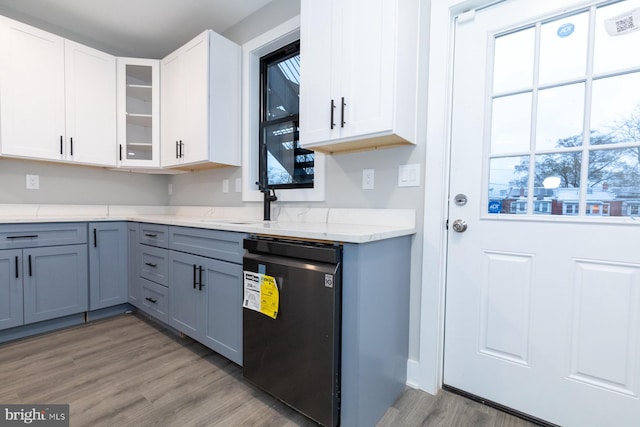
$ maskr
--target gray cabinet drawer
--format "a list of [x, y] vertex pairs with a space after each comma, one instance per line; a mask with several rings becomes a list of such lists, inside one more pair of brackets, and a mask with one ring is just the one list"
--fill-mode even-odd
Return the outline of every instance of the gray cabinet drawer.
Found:
[[41, 224], [20, 224], [0, 225], [0, 249], [10, 249], [40, 247], [63, 245], [80, 244], [87, 243], [87, 225], [84, 223], [43, 223]]
[[139, 226], [139, 239], [140, 243], [164, 248], [168, 248], [168, 231], [169, 227], [167, 225], [140, 223]]
[[169, 247], [170, 249], [225, 261], [241, 264], [244, 251], [242, 244], [243, 239], [247, 236], [244, 233], [172, 226], [169, 230]]
[[168, 324], [168, 288], [140, 277], [141, 291], [141, 302], [138, 308], [144, 312]]
[[166, 286], [168, 285], [168, 250], [166, 249], [139, 244], [139, 249], [140, 276], [147, 279]]

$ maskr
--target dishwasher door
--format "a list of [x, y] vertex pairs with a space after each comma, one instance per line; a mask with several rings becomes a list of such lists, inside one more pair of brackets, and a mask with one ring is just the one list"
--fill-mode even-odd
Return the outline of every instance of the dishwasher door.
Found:
[[[243, 375], [249, 381], [310, 418], [326, 426], [335, 426], [339, 424], [341, 298], [341, 262], [329, 263], [262, 253], [246, 253], [244, 260], [244, 271], [274, 276], [279, 292], [279, 308], [276, 319], [247, 308], [243, 308]], [[292, 253], [305, 253], [305, 249], [297, 252], [294, 247]]]

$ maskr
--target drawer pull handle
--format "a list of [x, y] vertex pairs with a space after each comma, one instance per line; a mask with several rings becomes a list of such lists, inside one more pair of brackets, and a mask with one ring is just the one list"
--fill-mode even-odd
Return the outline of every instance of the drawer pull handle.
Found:
[[158, 235], [157, 234], [145, 233], [145, 236], [148, 237], [153, 238], [157, 238]]
[[157, 299], [149, 298], [151, 297], [146, 297], [145, 299], [150, 302], [154, 304], [157, 303]]
[[10, 236], [5, 237], [8, 239], [23, 239], [32, 238], [36, 238], [40, 237], [36, 234], [37, 235], [26, 235]]
[[157, 266], [157, 264], [149, 262], [145, 262], [145, 266], [146, 265], [150, 267], [156, 268]]
[[199, 290], [202, 291], [203, 285], [203, 277], [202, 279], [203, 273], [203, 267], [201, 266], [198, 267], [199, 271]]

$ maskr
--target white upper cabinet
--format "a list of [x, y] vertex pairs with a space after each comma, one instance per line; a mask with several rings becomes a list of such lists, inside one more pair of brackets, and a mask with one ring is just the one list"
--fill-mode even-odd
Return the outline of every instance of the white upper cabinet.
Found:
[[118, 166], [123, 167], [146, 168], [160, 168], [160, 96], [160, 79], [159, 72], [160, 64], [159, 60], [132, 58], [117, 58], [117, 90]]
[[227, 39], [211, 31], [207, 30], [185, 45], [161, 60], [161, 163], [163, 167], [176, 167], [188, 169], [195, 169], [227, 165], [240, 166], [240, 108], [241, 92], [240, 47]]
[[0, 86], [0, 140], [2, 155], [52, 160], [64, 160], [65, 116], [64, 68], [64, 39], [54, 35], [0, 16], [0, 47], [2, 55]]
[[3, 55], [3, 62], [0, 72], [0, 142], [2, 155], [49, 160], [68, 161], [105, 166], [115, 166], [116, 154], [115, 135], [115, 58], [109, 55], [10, 19], [0, 18], [0, 48]]
[[116, 166], [116, 60], [114, 56], [65, 39], [65, 56], [66, 144], [65, 159], [80, 163], [107, 166]]
[[305, 148], [323, 152], [354, 151], [403, 144], [416, 144], [419, 65], [421, 11], [419, 0], [329, 0], [325, 1], [301, 0], [301, 75], [300, 98], [300, 143]]

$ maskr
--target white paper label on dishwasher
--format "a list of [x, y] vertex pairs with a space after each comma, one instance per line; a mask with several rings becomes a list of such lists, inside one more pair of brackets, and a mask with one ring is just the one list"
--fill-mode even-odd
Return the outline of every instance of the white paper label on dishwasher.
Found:
[[259, 273], [244, 270], [243, 275], [244, 290], [243, 307], [252, 310], [259, 312], [274, 319], [277, 317], [279, 306], [279, 291], [274, 277]]

